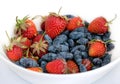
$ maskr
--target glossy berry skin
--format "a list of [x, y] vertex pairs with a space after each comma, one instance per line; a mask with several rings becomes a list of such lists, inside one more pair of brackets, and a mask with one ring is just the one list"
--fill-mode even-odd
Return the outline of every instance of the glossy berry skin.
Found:
[[67, 66], [68, 72], [66, 73], [78, 73], [79, 72], [79, 68], [76, 63], [72, 60], [68, 60], [67, 62]]
[[43, 21], [40, 25], [41, 28], [44, 32], [45, 28], [45, 21]]
[[67, 26], [67, 29], [71, 31], [77, 28], [84, 26], [83, 21], [80, 17], [74, 17], [70, 19]]
[[24, 39], [27, 39], [23, 42], [20, 43], [24, 45], [23, 46], [27, 47], [24, 49], [26, 49], [30, 47], [32, 43], [30, 42], [32, 41], [27, 38]]
[[26, 20], [26, 24], [28, 24], [28, 26], [26, 30], [24, 31], [22, 31], [23, 38], [24, 37], [28, 37], [26, 38], [30, 39], [37, 35], [37, 30], [35, 25], [32, 20]]
[[103, 17], [98, 17], [96, 18], [89, 24], [88, 29], [89, 32], [99, 34], [103, 34], [107, 32], [109, 27], [108, 24], [107, 20]]
[[47, 63], [46, 68], [46, 69], [48, 73], [57, 74], [62, 74], [66, 73], [66, 69], [67, 67], [66, 66], [66, 62], [62, 59], [57, 59], [55, 60], [54, 60], [50, 62]]
[[64, 17], [60, 16], [59, 16], [56, 14], [51, 14], [46, 18], [45, 25], [45, 30], [46, 32], [52, 39], [59, 35], [61, 33], [62, 33], [65, 28], [67, 24], [67, 22]]
[[90, 70], [92, 69], [92, 62], [88, 59], [84, 59], [83, 58], [82, 63], [86, 68], [88, 72]]
[[11, 48], [13, 49], [6, 50], [6, 53], [8, 57], [11, 61], [17, 61], [21, 59], [23, 55], [23, 52], [21, 48], [15, 45]]
[[89, 52], [89, 56], [94, 57], [103, 57], [107, 49], [106, 50], [106, 46], [105, 43], [99, 40], [95, 40], [97, 41], [90, 42], [89, 49], [88, 54]]

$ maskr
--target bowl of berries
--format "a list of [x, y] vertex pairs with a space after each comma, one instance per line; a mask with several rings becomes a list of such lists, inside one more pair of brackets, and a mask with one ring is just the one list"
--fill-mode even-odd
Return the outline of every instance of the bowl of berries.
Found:
[[[28, 16], [26, 16], [20, 19], [19, 17], [13, 18], [13, 22], [14, 23], [7, 26], [11, 28], [5, 29], [1, 29], [1, 36], [4, 36], [3, 40], [0, 41], [1, 46], [0, 47], [0, 55], [1, 53], [0, 60], [1, 60], [13, 71], [21, 77], [26, 80], [34, 84], [48, 84], [46, 83], [53, 84], [60, 84], [65, 83], [74, 84], [72, 83], [79, 84], [79, 83], [86, 84], [90, 84], [100, 78], [107, 73], [120, 61], [119, 54], [119, 40], [117, 37], [120, 35], [116, 28], [116, 24], [111, 24], [114, 20], [117, 21], [116, 16], [112, 19], [109, 22], [106, 17], [101, 16], [97, 16], [90, 21], [85, 20], [80, 17], [81, 16], [77, 16], [70, 14], [61, 14], [52, 12], [49, 14], [44, 16], [40, 16], [38, 15], [32, 18]], [[13, 24], [14, 24], [15, 25], [13, 28]]]

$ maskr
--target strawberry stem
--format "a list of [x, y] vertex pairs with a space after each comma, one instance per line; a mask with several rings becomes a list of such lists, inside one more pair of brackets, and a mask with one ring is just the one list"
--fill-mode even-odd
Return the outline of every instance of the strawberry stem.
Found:
[[62, 8], [61, 6], [58, 12], [58, 16], [59, 15]]
[[116, 42], [113, 40], [107, 40], [105, 43]]
[[112, 24], [113, 21], [117, 18], [117, 14], [115, 14], [114, 18], [112, 20], [108, 21], [108, 24]]
[[5, 31], [9, 41], [11, 42], [11, 39], [8, 34], [7, 31]]

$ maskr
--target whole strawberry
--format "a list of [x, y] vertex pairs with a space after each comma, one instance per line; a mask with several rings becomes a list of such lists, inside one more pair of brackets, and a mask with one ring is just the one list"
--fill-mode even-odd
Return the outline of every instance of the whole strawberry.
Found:
[[106, 19], [107, 18], [105, 18], [101, 16], [102, 17], [98, 17], [96, 18], [89, 24], [88, 29], [89, 32], [97, 34], [103, 34], [107, 32], [109, 28], [109, 24], [113, 22], [112, 21], [116, 19], [116, 15], [115, 18], [108, 22]]
[[39, 34], [33, 39], [33, 45], [32, 43], [31, 48], [33, 55], [37, 56], [41, 58], [43, 55], [47, 53], [48, 44], [46, 40], [44, 40], [43, 35]]
[[102, 41], [100, 40], [96, 40], [92, 42], [89, 42], [89, 51], [88, 49], [89, 56], [94, 57], [103, 57], [106, 51], [106, 44]]
[[23, 55], [23, 53], [22, 49], [18, 46], [14, 45], [10, 45], [6, 50], [7, 57], [12, 61], [17, 61], [21, 59]]
[[50, 13], [46, 19], [45, 22], [45, 30], [48, 35], [53, 39], [57, 36], [62, 32], [63, 32], [67, 24], [67, 20], [66, 20], [65, 16], [61, 16], [55, 13]]
[[62, 74], [66, 73], [67, 68], [65, 60], [61, 59], [57, 59], [55, 60], [54, 60], [50, 62], [47, 63], [46, 68], [46, 69], [48, 73], [57, 74]]
[[67, 29], [71, 31], [77, 28], [84, 26], [83, 21], [80, 17], [74, 17], [70, 19], [67, 26]]
[[67, 63], [67, 67], [68, 71], [66, 72], [71, 73], [78, 73], [79, 71], [79, 69], [76, 63], [72, 60], [68, 60]]
[[88, 72], [90, 70], [92, 69], [92, 62], [88, 59], [84, 59], [83, 58], [82, 63], [86, 68]]
[[37, 31], [36, 27], [32, 20], [28, 19], [28, 17], [26, 16], [21, 20], [16, 17], [16, 24], [15, 33], [17, 36], [21, 36], [22, 34], [23, 37], [27, 37], [29, 39], [33, 38], [35, 35], [36, 37]]

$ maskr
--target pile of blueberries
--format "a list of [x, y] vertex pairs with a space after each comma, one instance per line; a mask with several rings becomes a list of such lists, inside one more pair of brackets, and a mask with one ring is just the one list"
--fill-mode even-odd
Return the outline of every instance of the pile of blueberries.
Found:
[[[84, 72], [87, 71], [85, 66], [82, 64], [82, 60], [85, 59], [89, 59], [92, 63], [93, 64], [92, 69], [94, 69], [98, 68], [107, 64], [111, 61], [111, 54], [107, 53], [101, 58], [94, 58], [89, 56], [88, 53], [88, 42], [94, 39], [98, 39], [103, 41], [105, 42], [112, 39], [110, 39], [111, 32], [108, 32], [103, 35], [94, 34], [89, 32], [87, 29], [87, 28], [89, 24], [86, 20], [85, 22], [85, 26], [83, 27], [78, 28], [72, 31], [64, 30], [64, 32], [63, 32], [58, 36], [54, 39], [53, 40], [47, 35], [44, 36], [45, 40], [47, 40], [49, 44], [48, 51], [48, 53], [41, 57], [42, 58], [38, 60], [38, 62], [35, 61], [29, 58], [24, 57], [24, 58], [21, 59], [17, 62], [15, 63], [21, 66], [26, 68], [29, 67], [35, 67], [39, 66], [43, 68], [43, 72], [46, 72], [47, 74], [46, 68], [45, 68], [47, 63], [58, 58], [62, 58], [66, 60], [74, 60], [77, 64], [79, 66], [80, 72]], [[107, 44], [106, 42], [107, 51], [110, 51], [114, 48], [114, 44], [110, 42], [108, 42]], [[69, 16], [67, 17], [71, 17], [73, 16]]]

